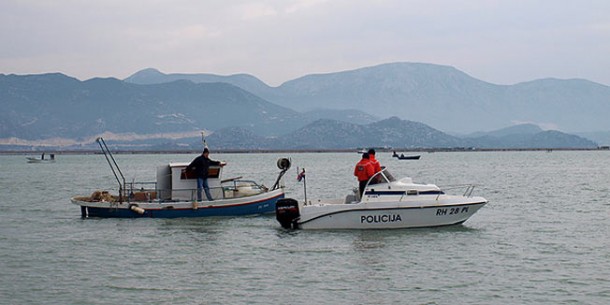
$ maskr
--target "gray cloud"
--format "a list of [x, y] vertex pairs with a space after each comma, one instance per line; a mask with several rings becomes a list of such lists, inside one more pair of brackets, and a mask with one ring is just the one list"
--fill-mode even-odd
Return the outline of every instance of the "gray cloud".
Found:
[[273, 86], [306, 74], [340, 71], [394, 61], [421, 62], [450, 65], [481, 79], [494, 83], [507, 84], [547, 77], [568, 78], [584, 78], [610, 85], [610, 17], [610, 1], [500, 1], [474, 0], [465, 2], [444, 0], [420, 1], [335, 1], [313, 0], [291, 1], [200, 1], [192, 0], [170, 1], [81, 1], [69, 0], [47, 1], [24, 1], [4, 0], [0, 4], [0, 73], [29, 73], [60, 72], [83, 79], [99, 76], [125, 77], [142, 68], [153, 67], [166, 72], [202, 72], [222, 74], [251, 73]]

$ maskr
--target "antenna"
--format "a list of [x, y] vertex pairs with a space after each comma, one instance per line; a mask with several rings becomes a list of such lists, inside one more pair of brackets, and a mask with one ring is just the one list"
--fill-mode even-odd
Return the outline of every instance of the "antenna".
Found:
[[208, 147], [205, 137], [205, 131], [201, 131], [202, 139], [202, 143], [204, 148], [208, 148]]

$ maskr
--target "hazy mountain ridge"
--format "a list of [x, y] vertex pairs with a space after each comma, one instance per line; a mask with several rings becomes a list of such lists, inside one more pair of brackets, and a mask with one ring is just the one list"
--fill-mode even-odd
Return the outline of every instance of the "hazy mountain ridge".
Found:
[[[434, 147], [440, 148], [458, 146], [466, 142], [458, 138], [443, 133], [421, 123], [406, 121], [395, 117], [368, 124], [359, 124], [327, 119], [320, 119], [292, 132], [276, 137], [262, 137], [242, 128], [227, 128], [219, 130], [208, 137], [206, 141], [218, 149], [347, 149], [359, 147], [394, 147], [411, 148]], [[201, 146], [197, 141], [193, 141], [194, 147]]]
[[[484, 136], [473, 138], [461, 138], [449, 135], [424, 124], [400, 119], [395, 116], [378, 122], [366, 124], [355, 124], [335, 120], [321, 119], [311, 123], [297, 130], [278, 137], [262, 137], [242, 128], [228, 128], [217, 131], [208, 138], [208, 142], [217, 149], [347, 149], [359, 147], [383, 147], [404, 149], [451, 148], [487, 148], [510, 149], [543, 148], [596, 148], [597, 144], [584, 138], [556, 131], [545, 131], [533, 132], [532, 126], [520, 126], [492, 132]], [[200, 141], [194, 138], [192, 142], [194, 150], [200, 147]], [[529, 133], [518, 133], [528, 129]]]
[[238, 87], [225, 83], [203, 83], [197, 84], [184, 80], [154, 85], [137, 85], [111, 78], [105, 79], [96, 78], [82, 82], [61, 74], [31, 76], [0, 76], [0, 99], [5, 110], [0, 116], [0, 130], [3, 138], [14, 137], [25, 139], [42, 139], [55, 137], [80, 138], [105, 132], [151, 134], [162, 132], [166, 133], [208, 129], [212, 130], [232, 126], [243, 126], [265, 135], [272, 135], [287, 129], [292, 130], [309, 122], [304, 116], [294, 111], [268, 102]]
[[[523, 83], [511, 86], [500, 86], [477, 80], [452, 67], [424, 64], [395, 63], [335, 73], [309, 75], [272, 88], [250, 75], [240, 74], [231, 76], [175, 74], [170, 77], [156, 70], [148, 69], [134, 74], [126, 81], [110, 78], [96, 78], [83, 81], [58, 73], [35, 75], [0, 75], [0, 98], [4, 111], [0, 113], [0, 138], [13, 147], [26, 147], [33, 142], [57, 138], [57, 142], [85, 143], [100, 134], [109, 133], [118, 135], [116, 142], [126, 146], [130, 140], [125, 135], [133, 134], [132, 144], [144, 147], [161, 146], [190, 147], [188, 136], [204, 129], [216, 132], [211, 137], [225, 136], [217, 141], [227, 148], [283, 148], [298, 149], [366, 147], [370, 146], [417, 147], [463, 147], [518, 148], [555, 147], [595, 147], [594, 142], [560, 132], [544, 132], [537, 125], [510, 127], [516, 130], [474, 134], [464, 137], [451, 136], [417, 120], [394, 117], [382, 120], [363, 111], [372, 107], [398, 117], [403, 110], [415, 117], [433, 117], [442, 122], [477, 125], [486, 120], [503, 121], [495, 112], [506, 112], [508, 116], [521, 112], [543, 112], [547, 115], [567, 109], [580, 119], [591, 100], [596, 101], [609, 87], [583, 80], [564, 80], [548, 79]], [[279, 98], [283, 104], [302, 103], [315, 110], [300, 113], [269, 101], [240, 87], [254, 87], [259, 94]], [[599, 116], [605, 116], [606, 102], [591, 106]], [[547, 108], [549, 95], [559, 110]], [[541, 119], [553, 126], [552, 119], [541, 115]], [[511, 111], [511, 107], [520, 103], [523, 109]], [[568, 101], [582, 99], [582, 104], [575, 105]], [[514, 99], [520, 101], [510, 104], [501, 102]], [[351, 107], [331, 110], [344, 105]], [[579, 123], [587, 124], [591, 119]], [[455, 94], [451, 99], [445, 97]]]
[[353, 109], [338, 110], [328, 109], [316, 109], [302, 113], [312, 120], [324, 119], [328, 119], [349, 122], [357, 124], [366, 124], [375, 122], [380, 120], [380, 118], [371, 115], [362, 111]]
[[[529, 122], [555, 129], [575, 132], [610, 131], [610, 123], [603, 115], [610, 112], [610, 87], [582, 79], [561, 80], [549, 78], [524, 82], [512, 85], [498, 85], [479, 80], [453, 67], [430, 64], [401, 62], [384, 64], [341, 72], [308, 75], [286, 82], [275, 88], [260, 84], [247, 90], [271, 102], [300, 111], [315, 109], [356, 109], [377, 117], [397, 116], [403, 119], [421, 122], [445, 131], [465, 133], [483, 130], [494, 130], [522, 122]], [[247, 86], [234, 77], [231, 82], [237, 86]], [[173, 80], [176, 75], [172, 75], [166, 80]], [[195, 76], [182, 75], [192, 80]]]
[[207, 73], [193, 73], [195, 74], [177, 73], [165, 74], [154, 68], [148, 68], [135, 73], [124, 80], [129, 83], [150, 85], [166, 83], [181, 80], [188, 80], [197, 83], [214, 83], [219, 82], [231, 84], [257, 95], [261, 92], [270, 91], [272, 88], [254, 76], [247, 74], [237, 74], [225, 76]]
[[538, 125], [532, 124], [522, 124], [518, 125], [511, 126], [488, 132], [477, 132], [463, 136], [466, 138], [472, 138], [488, 136], [495, 137], [501, 137], [509, 135], [532, 135], [544, 131]]
[[604, 119], [602, 113], [610, 113], [610, 87], [583, 80], [565, 80], [545, 79], [508, 86], [496, 85], [478, 80], [454, 68], [441, 66], [422, 64], [402, 64], [383, 65], [351, 71], [303, 77], [283, 84], [279, 88], [282, 94], [282, 103], [272, 97], [264, 97], [271, 101], [299, 110], [304, 107], [351, 108], [355, 108], [380, 117], [395, 115], [408, 120], [422, 122], [442, 130], [462, 132], [471, 130], [490, 130], [512, 125], [516, 122], [534, 122], [565, 130], [610, 130], [610, 122]]

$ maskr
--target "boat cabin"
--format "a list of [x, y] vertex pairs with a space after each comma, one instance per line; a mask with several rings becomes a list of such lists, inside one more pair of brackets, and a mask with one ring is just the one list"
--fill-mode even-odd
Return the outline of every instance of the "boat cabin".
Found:
[[436, 195], [443, 194], [439, 187], [433, 184], [417, 184], [409, 177], [404, 177], [398, 180], [389, 172], [389, 170], [384, 168], [381, 172], [376, 173], [369, 181], [365, 189], [363, 198], [359, 198], [358, 192], [345, 200], [346, 202], [355, 200], [368, 201], [386, 201], [389, 199], [394, 199], [393, 197], [403, 198], [403, 196], [432, 195]]
[[[181, 162], [177, 162], [162, 166], [157, 167], [157, 174], [156, 191], [158, 194], [158, 199], [162, 201], [193, 201], [197, 199], [197, 179], [192, 171], [185, 171], [189, 163]], [[219, 166], [210, 166], [208, 172], [208, 184], [210, 193], [214, 199], [225, 199], [252, 196], [260, 194], [269, 190], [266, 187], [251, 180], [243, 180], [242, 177], [238, 177], [222, 180], [222, 175], [223, 167]], [[208, 200], [204, 194], [201, 199]]]
[[[185, 170], [189, 163], [181, 162], [177, 162], [162, 166], [157, 167], [157, 187], [159, 191], [159, 199], [166, 201], [171, 201], [196, 200], [197, 180], [193, 172]], [[221, 183], [222, 166], [210, 166], [208, 173], [208, 184], [213, 198], [223, 198]]]

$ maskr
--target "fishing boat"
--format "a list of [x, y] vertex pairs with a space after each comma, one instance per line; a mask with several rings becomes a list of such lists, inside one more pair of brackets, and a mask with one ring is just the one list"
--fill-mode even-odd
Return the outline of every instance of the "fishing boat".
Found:
[[361, 199], [357, 188], [343, 199], [319, 200], [315, 202], [300, 202], [291, 198], [286, 198], [278, 201], [276, 205], [276, 218], [282, 227], [294, 229], [390, 229], [446, 226], [461, 224], [467, 220], [488, 202], [485, 198], [472, 195], [475, 185], [461, 185], [464, 191], [463, 195], [450, 195], [434, 184], [416, 184], [408, 176], [397, 181], [387, 169], [383, 169], [372, 177], [368, 182]]
[[53, 154], [48, 155], [51, 157], [45, 159], [45, 154], [43, 153], [40, 158], [34, 157], [26, 157], [28, 163], [54, 163], [55, 161], [55, 155]]
[[418, 160], [420, 159], [420, 155], [410, 155], [404, 156], [406, 155], [402, 154], [399, 155], [395, 152], [394, 151], [392, 156], [400, 160]]
[[171, 163], [157, 167], [155, 182], [126, 182], [124, 177], [114, 158], [102, 138], [98, 138], [97, 141], [113, 172], [118, 184], [118, 193], [113, 194], [109, 191], [95, 191], [89, 196], [79, 196], [71, 198], [72, 203], [81, 207], [81, 217], [130, 218], [146, 217], [163, 218], [252, 215], [271, 213], [275, 212], [275, 205], [278, 200], [284, 198], [284, 187], [282, 183], [282, 177], [290, 167], [290, 159], [282, 158], [277, 161], [277, 165], [280, 170], [274, 185], [270, 188], [256, 182], [238, 177], [222, 179], [223, 166], [210, 166], [208, 173], [208, 182], [213, 200], [197, 200], [197, 180], [191, 172], [186, 170], [189, 162], [181, 162]]

